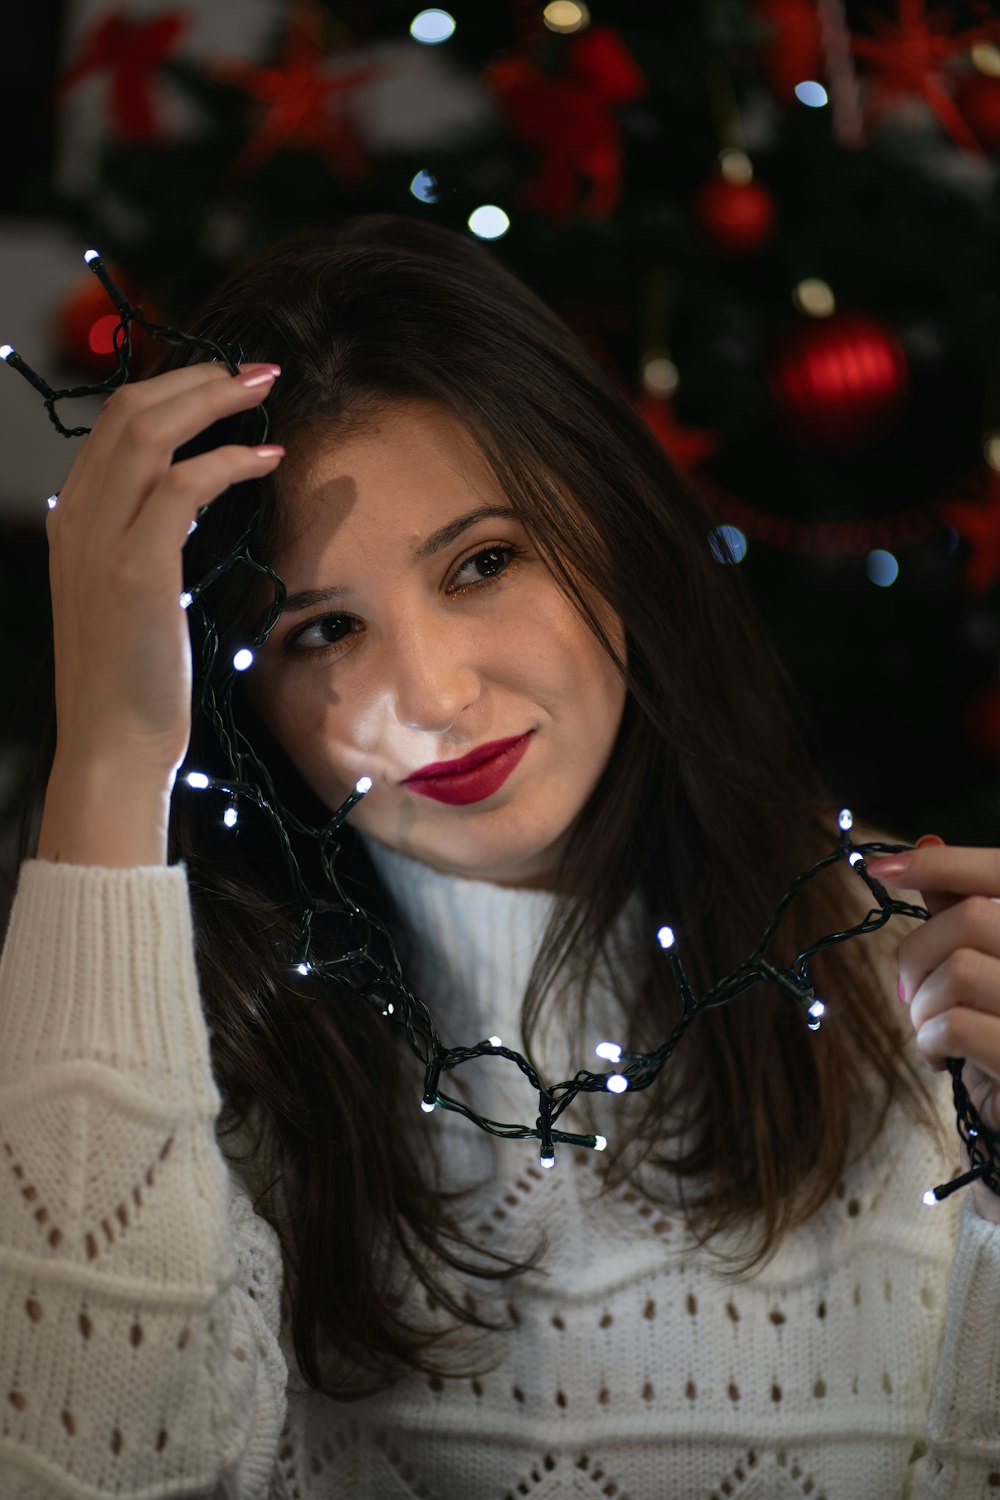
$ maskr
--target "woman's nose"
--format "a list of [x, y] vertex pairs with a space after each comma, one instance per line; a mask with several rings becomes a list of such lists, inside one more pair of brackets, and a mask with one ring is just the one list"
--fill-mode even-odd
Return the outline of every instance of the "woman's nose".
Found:
[[480, 678], [470, 659], [470, 641], [466, 630], [414, 624], [405, 633], [405, 639], [397, 648], [394, 665], [396, 717], [403, 727], [442, 733], [450, 728], [468, 706], [476, 701], [480, 692]]

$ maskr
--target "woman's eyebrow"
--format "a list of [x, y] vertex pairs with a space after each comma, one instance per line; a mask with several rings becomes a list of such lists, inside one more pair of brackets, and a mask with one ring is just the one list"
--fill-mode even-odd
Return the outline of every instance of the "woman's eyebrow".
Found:
[[[517, 513], [508, 506], [492, 505], [479, 508], [455, 519], [432, 533], [421, 545], [414, 555], [415, 560], [424, 560], [434, 555], [455, 540], [467, 529], [480, 520], [496, 517], [517, 518]], [[348, 594], [350, 590], [340, 585], [306, 590], [289, 595], [282, 604], [280, 613], [292, 613], [332, 602]]]
[[323, 588], [304, 590], [287, 596], [280, 608], [280, 614], [292, 613], [327, 603], [343, 597], [350, 591], [342, 586], [332, 586]]
[[446, 524], [430, 535], [414, 555], [416, 560], [424, 560], [438, 552], [455, 540], [466, 529], [480, 520], [495, 517], [505, 517], [516, 518], [516, 513], [509, 506], [493, 505], [479, 508]]

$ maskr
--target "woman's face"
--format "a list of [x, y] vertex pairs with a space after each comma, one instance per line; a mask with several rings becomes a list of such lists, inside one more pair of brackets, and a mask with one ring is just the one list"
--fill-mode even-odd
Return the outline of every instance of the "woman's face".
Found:
[[[349, 815], [353, 824], [382, 843], [443, 872], [510, 885], [549, 887], [568, 834], [606, 766], [621, 720], [626, 691], [620, 677], [587, 625], [547, 571], [464, 427], [449, 411], [429, 402], [408, 400], [375, 417], [364, 430], [284, 459], [280, 477], [285, 540], [272, 563], [289, 590], [286, 607], [244, 681], [255, 707], [308, 785], [331, 810], [342, 802], [361, 776], [371, 776], [373, 787]], [[625, 635], [616, 616], [605, 627], [622, 657]], [[481, 761], [471, 769], [445, 765], [468, 758]]]

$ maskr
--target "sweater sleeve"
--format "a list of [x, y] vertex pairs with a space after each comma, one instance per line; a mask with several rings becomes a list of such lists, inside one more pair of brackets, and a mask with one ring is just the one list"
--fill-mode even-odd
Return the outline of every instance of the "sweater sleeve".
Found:
[[1000, 1226], [980, 1217], [971, 1195], [967, 1195], [960, 1218], [960, 1229], [950, 1280], [944, 1336], [935, 1376], [926, 1430], [927, 1450], [922, 1460], [921, 1488], [915, 1482], [911, 1492], [922, 1500], [985, 1500], [1000, 1490], [1000, 1320], [997, 1310], [1000, 1293]]
[[225, 1495], [228, 1500], [263, 1500], [272, 1494], [288, 1373], [279, 1343], [281, 1257], [276, 1234], [252, 1209], [246, 1191], [228, 1168], [213, 1131], [222, 1102], [211, 1071], [208, 1031], [200, 1002], [185, 868], [113, 870], [31, 861], [23, 865], [0, 965], [0, 1489], [7, 1500]]

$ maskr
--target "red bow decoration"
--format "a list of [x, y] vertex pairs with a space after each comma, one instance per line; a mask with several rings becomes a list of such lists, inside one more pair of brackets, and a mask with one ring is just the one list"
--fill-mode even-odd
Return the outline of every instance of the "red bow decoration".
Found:
[[[576, 206], [596, 217], [607, 217], [618, 204], [621, 188], [621, 130], [612, 106], [640, 97], [649, 85], [616, 30], [597, 26], [575, 36], [569, 41], [566, 72], [557, 76], [544, 75], [525, 57], [500, 58], [484, 69], [483, 80], [503, 105], [518, 137], [542, 148], [543, 162], [537, 175], [522, 188], [522, 201], [527, 207], [565, 218]], [[588, 185], [580, 202], [580, 179]]]
[[63, 74], [56, 84], [53, 97], [58, 100], [89, 75], [106, 70], [109, 74], [109, 90], [112, 125], [117, 136], [128, 139], [156, 139], [163, 135], [154, 106], [151, 87], [152, 76], [175, 47], [191, 20], [185, 13], [173, 12], [145, 21], [129, 19], [122, 8], [102, 17], [85, 36], [79, 57]]

